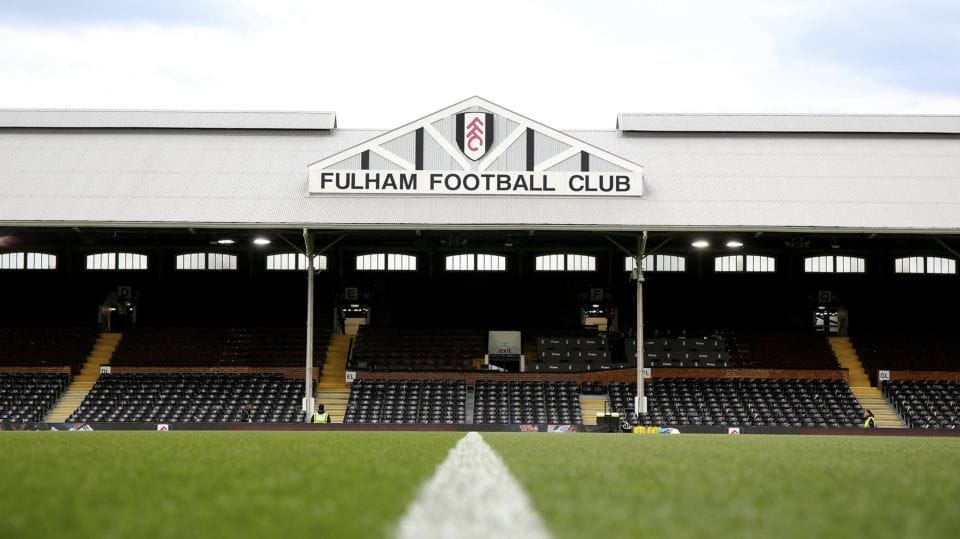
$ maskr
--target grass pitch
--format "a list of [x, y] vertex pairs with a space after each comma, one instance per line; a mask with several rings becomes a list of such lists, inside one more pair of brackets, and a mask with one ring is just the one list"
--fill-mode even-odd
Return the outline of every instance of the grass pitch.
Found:
[[[677, 436], [488, 433], [483, 435], [527, 490], [537, 509], [555, 537], [832, 537], [960, 537], [960, 439], [931, 438], [683, 435]], [[459, 433], [243, 432], [125, 432], [61, 433], [26, 432], [0, 434], [0, 537], [388, 537], [423, 483], [463, 434]]]

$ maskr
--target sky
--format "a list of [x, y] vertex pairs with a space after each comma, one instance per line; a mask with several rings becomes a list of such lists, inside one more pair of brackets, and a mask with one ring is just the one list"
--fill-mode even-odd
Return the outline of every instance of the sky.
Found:
[[613, 129], [619, 112], [754, 112], [960, 114], [960, 0], [692, 0], [578, 1], [572, 0], [396, 1], [337, 0], [0, 0], [0, 108], [69, 108], [335, 111], [341, 128], [394, 128], [476, 94], [551, 127]]

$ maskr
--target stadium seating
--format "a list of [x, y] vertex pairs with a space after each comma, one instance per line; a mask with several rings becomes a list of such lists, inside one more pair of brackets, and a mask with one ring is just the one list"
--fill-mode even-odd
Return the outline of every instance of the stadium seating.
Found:
[[[303, 366], [306, 341], [304, 328], [274, 327], [154, 327], [136, 326], [126, 332], [110, 363], [117, 366], [142, 366], [165, 367], [187, 366], [198, 367], [226, 367], [237, 366], [268, 367]], [[317, 330], [314, 336], [315, 368], [321, 369], [330, 334], [330, 330]]]
[[361, 379], [354, 382], [344, 418], [344, 423], [444, 423], [449, 424], [466, 422], [466, 381], [367, 380]]
[[861, 361], [874, 381], [878, 370], [956, 371], [960, 370], [960, 336], [954, 333], [904, 333], [886, 332], [881, 334], [861, 333], [851, 336], [851, 340]]
[[[728, 358], [723, 337], [718, 335], [708, 335], [704, 332], [700, 333], [691, 332], [689, 337], [685, 332], [681, 332], [678, 337], [673, 337], [655, 330], [652, 335], [644, 337], [644, 367], [687, 367], [704, 368], [723, 367], [727, 366]], [[636, 363], [636, 338], [626, 338], [624, 342], [626, 360], [632, 365]]]
[[725, 347], [729, 357], [727, 368], [750, 368], [828, 370], [840, 368], [827, 340], [821, 335], [805, 332], [724, 332]]
[[352, 355], [352, 364], [354, 368], [365, 370], [380, 371], [459, 371], [473, 369], [472, 360], [484, 357], [487, 347], [487, 332], [476, 330], [416, 330], [377, 328], [365, 326], [360, 329]]
[[884, 381], [884, 390], [887, 397], [910, 428], [937, 429], [960, 429], [960, 381]]
[[526, 366], [528, 370], [536, 372], [578, 372], [630, 367], [621, 355], [613, 354], [610, 345], [610, 341], [606, 335], [589, 334], [576, 336], [546, 336], [536, 338], [537, 352], [535, 359]]
[[71, 366], [77, 374], [92, 349], [97, 337], [96, 328], [76, 327], [0, 327], [0, 366], [23, 366], [38, 367]]
[[524, 381], [502, 381], [478, 380], [475, 385], [474, 408], [474, 423], [525, 424], [543, 423], [558, 424], [583, 424], [577, 384], [572, 381], [538, 382]]
[[99, 379], [81, 405], [70, 417], [68, 421], [105, 422], [230, 422], [239, 420], [241, 410], [248, 401], [254, 405], [253, 422], [301, 422], [304, 418], [301, 408], [304, 385], [302, 380], [287, 379], [278, 374], [103, 374]]
[[10, 374], [0, 373], [0, 421], [19, 422], [41, 422], [50, 410], [68, 385], [68, 374], [33, 374], [29, 373], [19, 374]]
[[614, 381], [608, 385], [612, 409], [625, 417], [632, 418], [634, 424], [675, 426], [682, 425], [772, 426], [789, 427], [855, 427], [860, 425], [862, 410], [857, 400], [842, 380], [714, 379], [653, 379], [644, 387], [648, 402], [648, 412], [635, 417], [633, 411], [637, 385]]

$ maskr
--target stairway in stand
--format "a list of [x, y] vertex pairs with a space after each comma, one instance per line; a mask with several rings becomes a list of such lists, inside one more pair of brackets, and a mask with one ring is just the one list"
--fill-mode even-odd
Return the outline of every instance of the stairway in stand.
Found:
[[606, 395], [581, 395], [580, 400], [583, 422], [584, 425], [597, 425], [597, 413], [603, 413], [609, 408], [609, 397]]
[[347, 360], [351, 341], [354, 337], [347, 335], [332, 335], [329, 342], [323, 369], [323, 373], [318, 381], [316, 402], [324, 404], [326, 412], [330, 414], [332, 422], [342, 422], [350, 394], [350, 386], [345, 382]]
[[62, 397], [46, 418], [45, 422], [65, 422], [70, 415], [79, 407], [96, 382], [99, 376], [99, 369], [101, 365], [109, 365], [110, 360], [122, 337], [122, 333], [101, 333], [98, 337], [91, 352], [88, 356], [79, 375], [75, 376]]
[[847, 368], [849, 377], [848, 384], [852, 392], [864, 409], [870, 409], [874, 414], [878, 428], [906, 428], [906, 426], [893, 407], [884, 397], [878, 388], [871, 386], [869, 378], [849, 338], [850, 337], [827, 337], [841, 368]]

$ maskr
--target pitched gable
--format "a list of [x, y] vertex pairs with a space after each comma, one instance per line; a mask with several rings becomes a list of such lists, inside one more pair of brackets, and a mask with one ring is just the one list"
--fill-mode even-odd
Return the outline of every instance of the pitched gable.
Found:
[[498, 195], [503, 194], [640, 196], [642, 192], [642, 167], [600, 148], [591, 145], [478, 97], [473, 97], [309, 165], [311, 194], [341, 193]]

